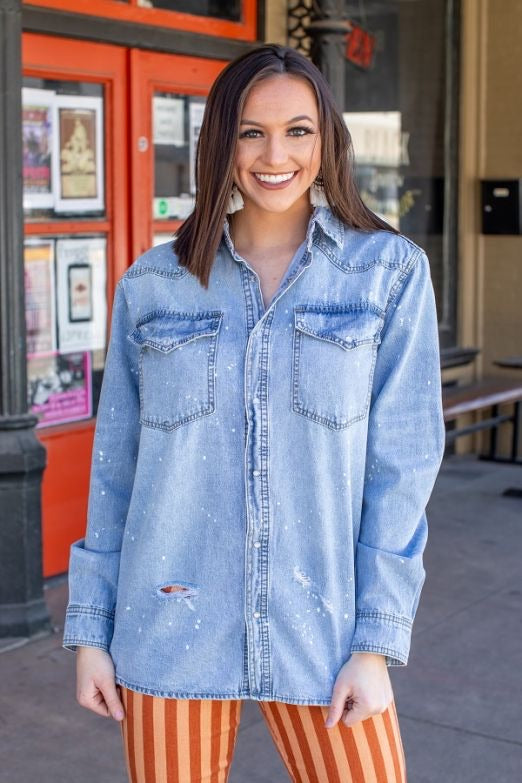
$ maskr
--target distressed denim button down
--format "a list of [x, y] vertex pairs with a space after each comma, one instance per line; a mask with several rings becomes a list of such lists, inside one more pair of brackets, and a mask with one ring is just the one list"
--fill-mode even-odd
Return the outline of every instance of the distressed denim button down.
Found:
[[437, 314], [429, 263], [423, 250], [404, 236], [385, 231], [364, 232], [344, 226], [327, 207], [315, 207], [305, 236], [270, 303], [264, 304], [258, 275], [233, 247], [227, 218], [206, 289], [176, 259], [170, 241], [147, 251], [128, 268], [117, 284], [93, 447], [86, 536], [72, 544], [63, 646], [73, 652], [79, 644], [108, 650], [114, 662], [116, 682], [139, 692], [172, 698], [276, 700], [296, 704], [330, 705], [335, 677], [354, 650], [384, 654], [387, 665], [407, 665], [413, 622], [425, 576], [423, 553], [427, 539], [426, 507], [442, 460], [445, 436], [442, 408]]

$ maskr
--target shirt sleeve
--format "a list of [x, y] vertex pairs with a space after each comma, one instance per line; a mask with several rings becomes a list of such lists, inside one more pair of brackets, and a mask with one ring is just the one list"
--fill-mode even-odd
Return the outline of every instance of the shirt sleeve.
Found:
[[428, 535], [426, 509], [444, 454], [445, 434], [442, 405], [439, 340], [436, 307], [429, 262], [424, 251], [418, 250], [391, 291], [376, 359], [370, 409], [361, 521], [356, 552], [356, 624], [350, 652], [366, 651], [385, 655], [387, 665], [407, 665], [413, 623], [426, 573], [423, 566], [423, 555]]
[[108, 650], [112, 638], [121, 546], [134, 478], [139, 441], [139, 405], [138, 348], [126, 336], [132, 329], [129, 316], [122, 277], [116, 286], [111, 321], [111, 332], [100, 394], [92, 453], [86, 529], [85, 537], [71, 544], [69, 564], [69, 600], [66, 610], [62, 647], [75, 652], [78, 645], [97, 647]]

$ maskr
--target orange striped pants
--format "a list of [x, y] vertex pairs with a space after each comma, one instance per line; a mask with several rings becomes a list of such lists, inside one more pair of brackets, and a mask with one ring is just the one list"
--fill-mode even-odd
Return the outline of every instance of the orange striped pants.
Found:
[[[139, 693], [118, 685], [125, 710], [125, 718], [120, 722], [129, 783], [227, 783], [239, 726], [242, 700], [169, 699]], [[406, 783], [406, 764], [394, 700], [384, 712], [347, 727], [340, 721], [330, 729], [323, 727], [329, 707], [294, 705], [274, 701], [258, 703], [270, 733], [293, 783]]]

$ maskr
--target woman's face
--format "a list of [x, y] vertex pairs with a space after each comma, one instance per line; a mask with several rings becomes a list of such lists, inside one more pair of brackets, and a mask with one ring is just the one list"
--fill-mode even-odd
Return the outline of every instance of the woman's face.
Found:
[[234, 181], [241, 191], [246, 207], [251, 204], [260, 209], [270, 212], [285, 212], [300, 200], [309, 202], [308, 189], [319, 172], [321, 161], [321, 146], [318, 110], [315, 94], [312, 87], [305, 79], [285, 74], [269, 77], [253, 87], [249, 92], [241, 117], [234, 169]]

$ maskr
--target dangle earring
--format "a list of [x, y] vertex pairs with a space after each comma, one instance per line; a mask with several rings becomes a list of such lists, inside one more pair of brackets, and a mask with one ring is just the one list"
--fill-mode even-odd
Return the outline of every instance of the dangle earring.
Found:
[[234, 182], [232, 189], [229, 199], [227, 209], [227, 214], [231, 214], [243, 208], [244, 206], [244, 202], [240, 190]]
[[326, 198], [324, 188], [324, 182], [322, 177], [320, 173], [312, 183], [310, 187], [310, 191], [309, 196], [311, 205], [315, 207], [316, 206], [324, 206], [328, 207], [330, 206]]

